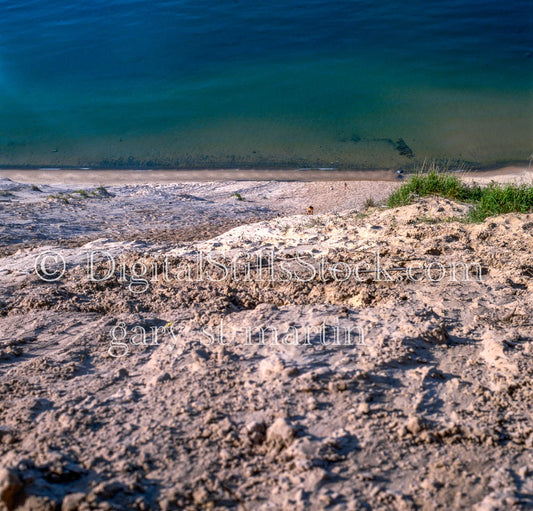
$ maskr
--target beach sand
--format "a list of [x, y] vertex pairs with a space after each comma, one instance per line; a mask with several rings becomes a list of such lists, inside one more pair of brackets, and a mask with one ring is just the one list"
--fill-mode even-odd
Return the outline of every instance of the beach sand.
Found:
[[[3, 396], [0, 415], [0, 505], [7, 509], [425, 509], [521, 509], [533, 505], [533, 320], [533, 214], [508, 214], [473, 225], [461, 221], [470, 206], [439, 198], [425, 198], [410, 206], [388, 209], [378, 206], [402, 180], [255, 181], [249, 180], [163, 182], [159, 174], [115, 173], [100, 174], [90, 182], [62, 174], [8, 174], [0, 172], [0, 383]], [[527, 168], [491, 175], [465, 175], [464, 179], [530, 182]], [[314, 206], [314, 216], [304, 215], [309, 204]]]
[[[49, 169], [32, 170], [22, 169], [0, 169], [0, 178], [6, 178], [23, 183], [35, 184], [88, 186], [95, 185], [153, 184], [165, 184], [189, 182], [224, 181], [306, 181], [310, 182], [323, 181], [398, 181], [398, 175], [393, 170], [379, 170], [291, 169], [276, 170], [236, 169], [172, 170], [107, 170], [101, 169], [81, 170]], [[509, 180], [514, 182], [525, 177], [529, 179], [532, 173], [529, 165], [508, 165], [491, 169], [463, 172], [462, 175], [469, 180], [469, 176], [481, 182]]]

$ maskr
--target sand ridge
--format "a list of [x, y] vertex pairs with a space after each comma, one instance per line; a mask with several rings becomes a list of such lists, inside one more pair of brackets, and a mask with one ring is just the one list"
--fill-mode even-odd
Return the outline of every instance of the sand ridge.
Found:
[[[102, 198], [15, 202], [18, 191], [0, 208], [4, 232], [14, 237], [18, 252], [7, 249], [0, 260], [1, 384], [2, 388], [0, 455], [5, 506], [23, 509], [363, 509], [520, 509], [532, 504], [533, 443], [532, 398], [533, 215], [508, 214], [473, 225], [462, 221], [470, 206], [430, 197], [405, 208], [363, 208], [368, 193], [361, 183], [346, 191], [342, 183], [234, 183], [108, 187], [113, 196]], [[118, 272], [103, 282], [88, 281], [86, 252], [104, 250], [130, 269], [140, 261], [150, 267], [166, 258], [172, 265], [171, 279], [159, 273], [142, 293], [133, 292]], [[177, 278], [178, 266], [198, 276], [199, 254], [223, 262], [243, 261], [235, 274], [217, 279]], [[63, 278], [50, 283], [39, 278], [32, 264], [43, 247], [63, 254], [68, 268]], [[217, 213], [255, 222], [193, 238]], [[376, 253], [393, 278], [371, 271], [346, 278], [346, 265], [374, 265]], [[247, 280], [247, 262], [259, 260], [276, 266], [276, 279], [260, 278], [254, 265]], [[41, 214], [44, 224], [25, 237], [22, 219]], [[451, 262], [466, 264], [473, 272], [455, 280], [448, 278]], [[153, 233], [180, 227], [190, 228], [191, 236], [179, 240]], [[312, 197], [321, 200], [325, 211], [311, 217], [301, 214]], [[386, 195], [383, 185], [369, 184], [368, 192], [377, 202]], [[57, 239], [52, 226], [61, 218], [66, 234]], [[210, 265], [211, 276], [219, 278], [222, 268]], [[173, 202], [158, 215], [153, 213], [157, 205]], [[340, 270], [313, 274], [322, 265]], [[122, 232], [111, 215], [126, 223]], [[104, 257], [97, 269], [107, 271]], [[414, 267], [412, 280], [405, 268]]]

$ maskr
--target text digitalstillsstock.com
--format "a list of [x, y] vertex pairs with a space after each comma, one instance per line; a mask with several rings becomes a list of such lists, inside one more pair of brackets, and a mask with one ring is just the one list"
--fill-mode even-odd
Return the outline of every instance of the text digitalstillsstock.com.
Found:
[[[483, 271], [481, 264], [477, 262], [447, 261], [445, 265], [439, 261], [417, 261], [406, 264], [397, 261], [394, 267], [384, 265], [379, 251], [368, 254], [367, 260], [351, 261], [330, 261], [324, 256], [317, 257], [310, 252], [297, 252], [281, 258], [271, 251], [259, 251], [252, 254], [245, 253], [230, 257], [223, 253], [194, 252], [185, 258], [168, 257], [152, 258], [143, 257], [127, 262], [124, 256], [118, 257], [105, 250], [93, 250], [86, 253], [86, 280], [92, 282], [105, 282], [114, 280], [126, 286], [131, 293], [143, 293], [149, 290], [151, 284], [169, 284], [177, 282], [271, 282], [275, 283], [300, 282], [367, 282], [371, 280], [377, 282], [426, 282], [437, 283], [445, 280], [449, 282], [481, 282]], [[48, 282], [58, 281], [67, 275], [67, 262], [60, 252], [47, 251], [38, 255], [35, 261], [35, 271], [39, 278]]]

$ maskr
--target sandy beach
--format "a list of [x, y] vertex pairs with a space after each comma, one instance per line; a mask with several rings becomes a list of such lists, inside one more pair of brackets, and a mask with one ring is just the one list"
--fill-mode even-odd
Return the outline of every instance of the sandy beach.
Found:
[[[392, 170], [283, 169], [262, 170], [243, 169], [165, 170], [110, 170], [100, 169], [82, 170], [48, 169], [32, 170], [15, 168], [13, 169], [0, 169], [0, 177], [11, 179], [23, 183], [35, 184], [91, 186], [99, 185], [148, 184], [169, 184], [181, 182], [232, 181], [306, 181], [310, 182], [337, 181], [379, 181], [394, 182], [398, 181], [398, 174]], [[463, 172], [464, 179], [476, 179], [481, 183], [492, 180], [513, 182], [530, 179], [532, 169], [527, 165], [508, 165], [490, 169]]]
[[[461, 221], [471, 206], [432, 196], [400, 208], [386, 209], [382, 203], [403, 181], [392, 173], [376, 176], [339, 174], [322, 181], [323, 175], [266, 175], [261, 181], [248, 171], [240, 175], [158, 172], [93, 172], [1, 170], [0, 181], [0, 509], [40, 510], [323, 509], [519, 510], [533, 506], [533, 265], [533, 214], [509, 213], [474, 225]], [[532, 183], [532, 173], [526, 166], [463, 176], [466, 181]], [[304, 214], [311, 204], [315, 215]]]

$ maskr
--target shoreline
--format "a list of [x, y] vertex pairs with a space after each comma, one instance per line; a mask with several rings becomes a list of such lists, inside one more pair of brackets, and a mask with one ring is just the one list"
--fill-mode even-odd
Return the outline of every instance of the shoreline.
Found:
[[[83, 169], [78, 170], [68, 169], [13, 169], [0, 169], [0, 178], [6, 178], [24, 183], [47, 184], [72, 184], [107, 185], [159, 183], [196, 182], [227, 181], [294, 181], [298, 182], [323, 181], [386, 181], [393, 182], [401, 180], [394, 170], [331, 170], [309, 169], [274, 170], [241, 169], [167, 170], [147, 170], [127, 169], [122, 170], [102, 169]], [[492, 179], [499, 181], [505, 181], [518, 179], [531, 178], [533, 172], [527, 164], [522, 165], [511, 165], [483, 170], [469, 170], [464, 172], [466, 180], [479, 180], [488, 182]]]

